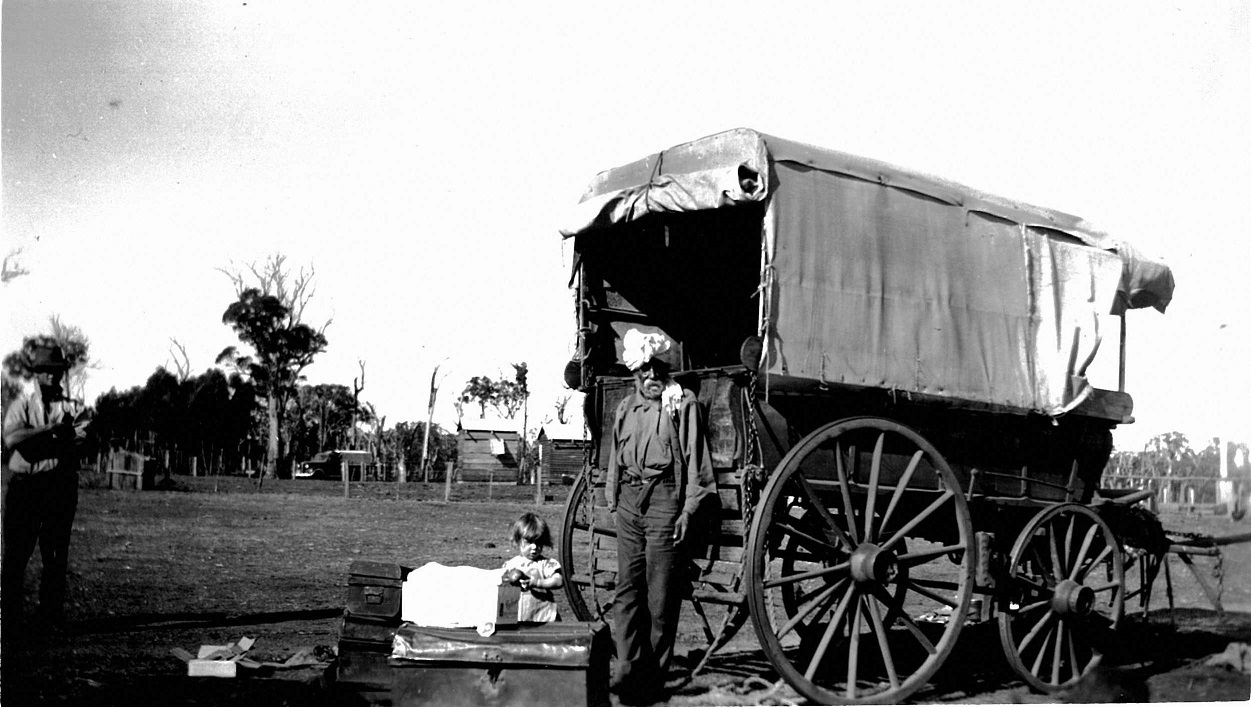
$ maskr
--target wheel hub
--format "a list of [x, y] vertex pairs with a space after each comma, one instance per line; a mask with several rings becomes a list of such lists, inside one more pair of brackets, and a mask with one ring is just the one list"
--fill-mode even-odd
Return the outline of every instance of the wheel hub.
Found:
[[1087, 616], [1093, 611], [1095, 600], [1094, 590], [1071, 579], [1064, 579], [1055, 587], [1051, 601], [1052, 608], [1061, 616]]
[[872, 543], [865, 543], [856, 548], [849, 560], [851, 574], [854, 580], [861, 583], [872, 582], [884, 584], [894, 579], [898, 574], [899, 570], [897, 557], [893, 551], [883, 549]]

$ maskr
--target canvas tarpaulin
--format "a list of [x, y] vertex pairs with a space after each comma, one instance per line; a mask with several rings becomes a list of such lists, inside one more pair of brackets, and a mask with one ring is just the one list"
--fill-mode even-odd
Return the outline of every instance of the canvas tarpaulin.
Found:
[[597, 176], [562, 234], [611, 237], [611, 226], [667, 213], [713, 209], [750, 201], [767, 202], [761, 237], [765, 239], [760, 332], [766, 341], [765, 371], [829, 382], [922, 393], [1060, 415], [1090, 393], [1083, 371], [1098, 348], [1105, 315], [1147, 305], [1163, 312], [1172, 296], [1173, 282], [1169, 269], [1068, 214], [1021, 204], [870, 160], [738, 129], [686, 144]]
[[900, 390], [1057, 413], [1077, 402], [1085, 391], [1076, 366], [1092, 357], [1098, 338], [1098, 310], [1109, 310], [1121, 268], [1114, 253], [1064, 242], [1013, 223], [965, 212], [905, 190], [885, 191], [876, 183], [783, 163], [776, 166], [781, 187], [773, 194], [776, 236], [770, 311], [768, 371], [824, 381]]

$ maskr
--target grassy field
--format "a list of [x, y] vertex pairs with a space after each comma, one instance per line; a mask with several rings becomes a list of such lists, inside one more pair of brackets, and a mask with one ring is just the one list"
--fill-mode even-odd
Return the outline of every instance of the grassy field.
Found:
[[[350, 563], [357, 558], [419, 565], [428, 561], [484, 567], [500, 566], [514, 551], [507, 536], [511, 522], [526, 510], [536, 510], [558, 525], [562, 506], [554, 502], [535, 508], [532, 487], [495, 486], [487, 503], [487, 488], [460, 489], [460, 498], [482, 495], [482, 501], [432, 502], [411, 499], [424, 496], [442, 498], [443, 486], [353, 485], [353, 498], [343, 499], [341, 483], [308, 481], [266, 481], [261, 488], [240, 476], [219, 479], [178, 479], [174, 490], [135, 492], [83, 489], [73, 535], [67, 616], [69, 640], [43, 641], [37, 638], [3, 657], [4, 705], [65, 698], [128, 702], [160, 696], [156, 703], [179, 703], [168, 684], [186, 670], [168, 652], [177, 646], [194, 652], [199, 644], [224, 644], [245, 635], [258, 639], [253, 654], [263, 659], [284, 659], [301, 648], [335, 644]], [[27, 597], [36, 596], [38, 552], [27, 575]], [[287, 682], [309, 681], [310, 676], [291, 675]]]
[[[360, 558], [419, 565], [428, 561], [483, 567], [497, 567], [514, 552], [507, 535], [511, 522], [524, 511], [537, 510], [559, 531], [565, 487], [551, 487], [552, 500], [535, 507], [532, 487], [464, 485], [456, 489], [457, 502], [442, 503], [443, 485], [352, 485], [351, 498], [343, 499], [341, 483], [310, 481], [266, 481], [261, 487], [242, 477], [179, 479], [166, 490], [131, 492], [84, 488], [73, 535], [67, 634], [60, 636], [30, 636], [17, 643], [6, 635], [1, 699], [6, 706], [52, 702], [106, 704], [334, 704], [335, 698], [314, 669], [283, 671], [264, 677], [230, 680], [190, 679], [170, 649], [194, 650], [201, 644], [224, 644], [246, 635], [256, 639], [253, 657], [279, 661], [304, 648], [336, 644], [350, 562]], [[772, 677], [749, 625], [698, 681], [669, 701], [673, 705], [755, 703], [757, 699], [798, 699], [786, 687], [769, 694], [767, 680]], [[1207, 640], [1190, 643], [1191, 658], [1222, 650], [1228, 640], [1251, 641], [1251, 613], [1217, 624], [1199, 586], [1174, 558], [1174, 603], [1193, 610], [1179, 627], [1159, 629], [1176, 638], [1190, 620]], [[1225, 600], [1231, 609], [1251, 611], [1251, 544], [1228, 547], [1220, 570]], [[924, 700], [968, 702], [1038, 701], [1001, 676], [980, 687], [952, 688]], [[1209, 516], [1164, 517], [1166, 527], [1218, 535], [1238, 532], [1248, 526]], [[684, 651], [702, 644], [687, 608], [680, 639]], [[38, 554], [28, 571], [28, 596], [34, 596]], [[1214, 562], [1202, 557], [1200, 570], [1212, 574]], [[1165, 608], [1161, 581], [1154, 608]], [[949, 666], [978, 660], [952, 656]], [[1178, 687], [1179, 700], [1195, 693]], [[968, 648], [981, 649], [977, 641], [962, 641]], [[562, 613], [570, 615], [561, 595]]]

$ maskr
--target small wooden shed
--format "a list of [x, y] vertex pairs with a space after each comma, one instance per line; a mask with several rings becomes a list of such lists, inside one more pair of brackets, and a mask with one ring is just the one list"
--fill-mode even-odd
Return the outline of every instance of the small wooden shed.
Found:
[[541, 430], [537, 440], [541, 470], [546, 484], [571, 483], [584, 468], [585, 455], [591, 444], [584, 426], [580, 424], [547, 423]]
[[520, 420], [461, 420], [458, 432], [458, 463], [461, 481], [469, 482], [502, 481], [517, 481], [521, 453], [520, 444]]

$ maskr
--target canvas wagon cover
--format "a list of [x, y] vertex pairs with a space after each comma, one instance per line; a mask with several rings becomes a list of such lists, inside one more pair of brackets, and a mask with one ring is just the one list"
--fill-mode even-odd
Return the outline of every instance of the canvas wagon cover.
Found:
[[1165, 310], [1173, 293], [1171, 271], [1072, 215], [1022, 204], [872, 160], [739, 129], [690, 142], [597, 176], [561, 234], [612, 237], [612, 227], [651, 215], [713, 209], [749, 202], [766, 202], [759, 330], [766, 343], [763, 368], [768, 373], [948, 397], [1058, 415], [1078, 405], [1091, 391], [1083, 375], [1107, 328], [1105, 316], [1141, 306]]

